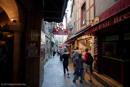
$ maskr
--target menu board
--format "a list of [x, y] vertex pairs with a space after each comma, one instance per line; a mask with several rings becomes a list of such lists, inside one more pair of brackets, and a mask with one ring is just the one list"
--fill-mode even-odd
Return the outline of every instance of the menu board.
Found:
[[27, 53], [28, 58], [29, 57], [38, 56], [39, 52], [39, 47], [40, 35], [40, 31], [38, 30], [27, 30], [27, 40], [26, 38], [27, 42], [27, 50], [28, 48]]

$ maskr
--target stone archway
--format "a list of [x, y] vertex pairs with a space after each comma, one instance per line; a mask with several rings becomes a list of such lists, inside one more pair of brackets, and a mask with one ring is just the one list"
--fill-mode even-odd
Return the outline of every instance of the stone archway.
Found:
[[[13, 81], [14, 83], [19, 82], [18, 73], [19, 73], [19, 69], [20, 55], [20, 51], [21, 37], [21, 24], [19, 20], [19, 12], [18, 7], [15, 0], [0, 0], [0, 7], [4, 10], [8, 17], [8, 21], [7, 23], [8, 29], [14, 32], [14, 45], [13, 43], [14, 47], [14, 50], [12, 50], [13, 52]], [[12, 19], [16, 21], [14, 21], [10, 20]], [[4, 27], [4, 26], [5, 25], [1, 26]]]
[[16, 3], [15, 0], [0, 0], [0, 5], [4, 10], [8, 16], [10, 18], [8, 19], [13, 19], [19, 21], [19, 17], [18, 8]]

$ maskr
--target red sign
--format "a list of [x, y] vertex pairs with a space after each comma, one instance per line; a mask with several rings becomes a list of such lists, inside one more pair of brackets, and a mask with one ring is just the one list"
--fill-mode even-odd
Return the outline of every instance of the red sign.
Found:
[[64, 30], [61, 29], [53, 28], [53, 32], [51, 32], [55, 35], [68, 35], [68, 29], [62, 29]]
[[130, 18], [130, 5], [129, 7], [115, 15], [114, 15], [111, 17], [99, 23], [94, 26], [87, 29], [85, 33], [86, 34], [94, 32], [109, 26], [113, 25], [117, 23], [125, 20]]
[[121, 11], [130, 6], [130, 0], [119, 0], [118, 2], [108, 9], [102, 13], [99, 17], [100, 17], [100, 21], [102, 21], [106, 19], [107, 18], [108, 18], [113, 15]]

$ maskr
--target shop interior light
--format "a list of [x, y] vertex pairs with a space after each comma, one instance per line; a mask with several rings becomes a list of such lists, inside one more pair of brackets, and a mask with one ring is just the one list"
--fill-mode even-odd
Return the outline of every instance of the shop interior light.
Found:
[[87, 38], [90, 36], [88, 35], [84, 36]]

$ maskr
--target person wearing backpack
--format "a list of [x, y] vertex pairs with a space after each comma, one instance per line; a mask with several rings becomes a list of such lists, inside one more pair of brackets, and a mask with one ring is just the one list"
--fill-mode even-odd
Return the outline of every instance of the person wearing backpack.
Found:
[[91, 70], [90, 69], [92, 65], [93, 59], [91, 55], [88, 51], [88, 48], [86, 48], [85, 51], [86, 52], [84, 57], [84, 61], [85, 61], [83, 65], [84, 69], [84, 71], [83, 75], [85, 79], [85, 75], [86, 69], [89, 74], [90, 80], [88, 81], [92, 82]]

